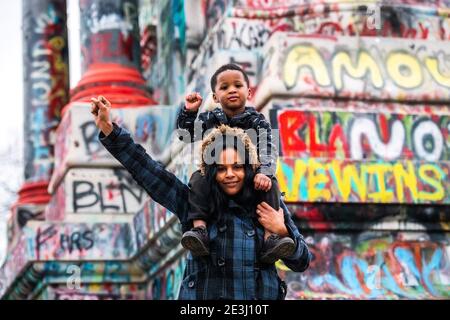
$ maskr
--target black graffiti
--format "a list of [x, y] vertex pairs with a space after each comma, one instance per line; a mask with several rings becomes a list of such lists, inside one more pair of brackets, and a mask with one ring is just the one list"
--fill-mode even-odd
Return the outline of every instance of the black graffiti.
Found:
[[251, 62], [239, 61], [235, 60], [235, 58], [233, 57], [230, 58], [230, 63], [235, 64], [237, 64], [241, 66], [247, 74], [249, 76], [255, 76], [255, 73], [250, 68], [252, 67], [252, 63]]
[[52, 238], [57, 234], [57, 229], [56, 231], [55, 226], [52, 226], [48, 227], [43, 230], [40, 229], [42, 228], [38, 228], [36, 238], [36, 251], [39, 253], [41, 246], [51, 239]]
[[231, 36], [228, 40], [226, 35], [227, 31], [222, 29], [218, 33], [217, 38], [218, 44], [218, 48], [224, 50], [230, 49], [233, 45], [237, 45], [238, 48], [250, 50], [259, 48], [264, 46], [264, 45], [268, 40], [270, 36], [270, 30], [262, 25], [249, 26], [246, 24], [241, 25], [233, 24], [233, 31]]
[[44, 220], [43, 214], [43, 210], [40, 210], [36, 212], [31, 212], [33, 211], [23, 208], [19, 208], [17, 214], [17, 221], [20, 228], [22, 228], [26, 225], [29, 220]]
[[80, 126], [81, 132], [82, 133], [83, 143], [85, 147], [86, 153], [89, 155], [97, 154], [98, 153], [102, 150], [102, 146], [99, 141], [98, 138], [98, 130], [96, 126], [94, 121], [88, 121]]
[[70, 254], [75, 248], [79, 251], [83, 250], [88, 250], [94, 246], [94, 236], [92, 231], [88, 230], [83, 232], [74, 232], [69, 235], [63, 234], [60, 235], [60, 246], [64, 251], [68, 251]]
[[[106, 210], [121, 211], [121, 209], [118, 205], [106, 204], [103, 195], [103, 187], [101, 181], [96, 184], [97, 188], [95, 189], [94, 183], [87, 181], [73, 181], [73, 204], [74, 212], [77, 212], [79, 209], [92, 207], [99, 203], [101, 212], [105, 212]], [[121, 182], [120, 183], [105, 185], [106, 189], [111, 190], [119, 190], [121, 198], [123, 212], [127, 213], [126, 193], [131, 194], [138, 203], [141, 203], [143, 199], [143, 189], [135, 187], [131, 187]], [[90, 202], [86, 203], [86, 199], [90, 198], [92, 199]], [[84, 191], [80, 191], [80, 187], [84, 188]], [[84, 204], [80, 203], [84, 200]]]
[[[88, 250], [94, 246], [94, 234], [90, 229], [85, 231], [78, 231], [72, 232], [68, 234], [61, 233], [57, 239], [59, 248], [70, 253], [72, 253], [75, 249], [79, 251], [84, 250]], [[43, 229], [39, 228], [37, 231], [36, 240], [36, 250], [38, 254], [43, 245], [55, 238], [59, 231], [53, 225]]]

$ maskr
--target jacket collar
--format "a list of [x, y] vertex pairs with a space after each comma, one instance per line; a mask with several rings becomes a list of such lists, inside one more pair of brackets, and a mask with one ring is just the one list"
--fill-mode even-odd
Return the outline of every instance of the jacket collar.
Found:
[[228, 118], [222, 109], [222, 108], [218, 107], [212, 110], [212, 112], [217, 119], [221, 124], [229, 124], [229, 122], [242, 121], [243, 120], [250, 116], [258, 114], [258, 113], [254, 107], [250, 107], [246, 106], [243, 113], [233, 116], [229, 121]]

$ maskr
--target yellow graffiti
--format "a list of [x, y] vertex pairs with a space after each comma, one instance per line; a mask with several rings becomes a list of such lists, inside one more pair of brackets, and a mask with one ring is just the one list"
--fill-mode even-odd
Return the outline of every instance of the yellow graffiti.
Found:
[[61, 51], [65, 46], [65, 41], [63, 37], [59, 36], [55, 36], [49, 40], [49, 43], [52, 49], [57, 51]]
[[450, 88], [450, 72], [445, 73], [447, 74], [442, 74], [439, 69], [438, 59], [437, 58], [427, 57], [425, 60], [425, 64], [431, 75], [435, 81], [439, 84], [448, 88]]
[[[301, 83], [308, 82], [302, 76], [307, 72], [303, 69], [308, 70], [316, 84], [322, 87], [334, 86], [335, 90], [353, 89], [346, 86], [344, 75], [346, 74], [353, 78], [368, 82], [373, 88], [381, 90], [385, 86], [387, 81], [384, 77], [388, 76], [389, 81], [399, 88], [409, 90], [422, 86], [425, 80], [425, 71], [427, 71], [436, 84], [446, 88], [450, 88], [450, 72], [440, 69], [439, 59], [431, 55], [420, 58], [404, 50], [391, 50], [385, 57], [381, 56], [378, 57], [371, 52], [361, 49], [353, 60], [351, 53], [344, 50], [338, 50], [326, 53], [333, 56], [329, 61], [321, 54], [320, 50], [311, 44], [304, 43], [292, 46], [283, 63], [283, 80], [287, 89], [292, 89]], [[399, 91], [397, 96], [402, 98], [407, 92]]]
[[367, 73], [369, 73], [372, 85], [376, 88], [381, 89], [384, 85], [383, 77], [379, 68], [375, 60], [369, 53], [364, 51], [360, 51], [358, 57], [356, 66], [353, 65], [350, 57], [349, 53], [341, 51], [337, 53], [334, 57], [332, 61], [332, 68], [334, 71], [334, 83], [337, 90], [342, 90], [343, 86], [343, 75], [342, 75], [344, 68], [351, 77], [356, 78], [360, 78], [365, 77]]
[[284, 64], [284, 81], [288, 89], [295, 87], [302, 68], [306, 68], [310, 69], [314, 76], [316, 82], [321, 86], [329, 86], [331, 83], [326, 66], [318, 50], [310, 45], [296, 45], [289, 53]]
[[375, 202], [388, 203], [394, 199], [394, 195], [392, 190], [386, 190], [386, 182], [385, 178], [387, 173], [392, 170], [392, 164], [375, 164], [367, 166], [367, 170], [368, 174], [372, 174], [374, 179], [376, 179], [375, 183], [377, 187], [377, 192], [369, 193], [368, 196], [370, 198]]
[[[442, 175], [442, 171], [438, 170], [434, 165], [426, 164], [419, 168], [419, 175], [421, 179], [429, 185], [435, 188], [435, 192], [427, 192], [423, 191], [419, 193], [419, 197], [423, 200], [434, 201], [438, 201], [444, 199], [445, 195], [444, 189], [440, 181], [446, 177]], [[426, 173], [431, 171], [433, 173], [434, 179]]]
[[400, 163], [397, 163], [394, 165], [393, 172], [395, 178], [396, 192], [397, 198], [399, 202], [403, 202], [405, 193], [404, 186], [407, 186], [407, 188], [410, 192], [413, 200], [417, 200], [419, 197], [417, 187], [417, 180], [412, 162], [407, 162], [408, 170], [405, 170], [404, 166]]
[[278, 179], [279, 185], [281, 190], [292, 190], [292, 192], [287, 192], [285, 196], [287, 201], [292, 201], [299, 198], [298, 191], [299, 193], [299, 188], [295, 188], [294, 186], [299, 186], [306, 172], [307, 167], [306, 164], [300, 161], [296, 161], [294, 171], [295, 172], [293, 181], [290, 186], [289, 184], [281, 173], [283, 169], [282, 168], [283, 164], [280, 163], [280, 159], [278, 159], [277, 168], [277, 174], [280, 178]]
[[448, 178], [446, 173], [448, 169], [444, 170], [435, 164], [417, 163], [408, 160], [394, 163], [382, 163], [376, 162], [372, 163], [348, 162], [335, 159], [330, 162], [312, 158], [307, 159], [294, 159], [293, 164], [294, 170], [282, 160], [278, 160], [278, 169], [276, 174], [281, 190], [286, 193], [286, 201], [291, 202], [305, 201], [310, 202], [317, 201], [350, 202], [393, 203], [428, 203], [432, 202], [449, 203], [450, 199], [448, 192]]
[[415, 57], [410, 54], [406, 52], [399, 51], [395, 51], [388, 55], [386, 63], [386, 67], [388, 72], [390, 76], [397, 86], [407, 89], [412, 89], [417, 87], [421, 85], [423, 81], [423, 76], [422, 69], [419, 62]]
[[341, 195], [344, 202], [348, 202], [351, 192], [352, 181], [355, 184], [356, 188], [359, 192], [359, 196], [361, 201], [365, 202], [366, 200], [367, 191], [366, 187], [367, 183], [366, 176], [365, 167], [362, 167], [361, 173], [359, 175], [356, 166], [345, 166], [341, 170], [341, 162], [337, 160], [333, 160], [329, 166], [330, 172], [331, 172], [335, 182], [338, 190]]
[[329, 178], [327, 174], [326, 166], [321, 163], [316, 161], [311, 157], [308, 162], [308, 193], [310, 201], [314, 201], [321, 200], [329, 201], [331, 198], [331, 192], [324, 188], [317, 188], [317, 184], [326, 184], [329, 182]]

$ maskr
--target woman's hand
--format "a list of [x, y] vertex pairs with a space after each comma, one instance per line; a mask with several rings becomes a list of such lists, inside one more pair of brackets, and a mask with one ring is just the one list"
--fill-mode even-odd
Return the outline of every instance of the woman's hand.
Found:
[[289, 234], [285, 224], [283, 211], [281, 208], [277, 211], [265, 202], [263, 202], [257, 205], [256, 212], [259, 216], [258, 220], [265, 229], [272, 233], [277, 234], [282, 237], [289, 236]]
[[91, 98], [91, 112], [95, 118], [95, 123], [98, 128], [102, 131], [105, 136], [108, 136], [112, 132], [113, 128], [112, 122], [110, 118], [110, 114], [111, 104], [105, 97], [101, 96], [97, 98]]

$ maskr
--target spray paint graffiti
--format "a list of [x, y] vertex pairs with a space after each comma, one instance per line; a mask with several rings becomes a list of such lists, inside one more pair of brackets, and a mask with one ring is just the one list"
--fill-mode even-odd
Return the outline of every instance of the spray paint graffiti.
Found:
[[149, 240], [153, 240], [170, 224], [174, 222], [179, 223], [175, 215], [154, 201], [152, 199], [148, 198], [133, 219], [133, 225], [136, 232], [136, 241], [138, 248], [143, 247]]
[[30, 182], [50, 180], [53, 168], [53, 157], [54, 131], [59, 121], [61, 108], [68, 102], [69, 90], [68, 57], [66, 19], [66, 1], [41, 0], [31, 5], [24, 6], [23, 16], [27, 19], [23, 19], [24, 41], [24, 74], [26, 75], [24, 87], [25, 105], [25, 170], [25, 179]]
[[151, 70], [151, 66], [155, 57], [157, 53], [157, 35], [156, 26], [152, 25], [148, 25], [141, 34], [141, 39], [140, 43], [141, 49], [141, 57], [142, 73], [144, 78], [147, 79], [150, 77]]
[[39, 298], [46, 300], [139, 300], [144, 299], [144, 285], [139, 284], [103, 283], [97, 284], [86, 284], [79, 290], [69, 290], [63, 287], [55, 285], [50, 286]]
[[[70, 277], [67, 276], [73, 274], [72, 270], [77, 270], [76, 276], [79, 277], [79, 286], [73, 286], [71, 290], [75, 292], [80, 289], [79, 293], [86, 292], [94, 293], [95, 290], [90, 291], [89, 288], [102, 287], [108, 283], [122, 283], [139, 282], [142, 278], [143, 274], [138, 269], [134, 268], [132, 263], [128, 261], [107, 260], [105, 261], [97, 260], [99, 261], [79, 261], [75, 262], [63, 261], [44, 261], [39, 269], [46, 275], [53, 279], [63, 283], [65, 289], [70, 289]], [[106, 292], [117, 294], [116, 288], [112, 287]], [[89, 285], [94, 283], [98, 285]]]
[[16, 216], [18, 227], [21, 228], [25, 226], [30, 220], [39, 221], [44, 220], [44, 206], [32, 205], [22, 205], [17, 207], [16, 212]]
[[145, 191], [135, 182], [127, 171], [120, 169], [79, 169], [75, 168], [69, 170], [63, 181], [56, 190], [49, 205], [46, 209], [46, 218], [55, 221], [62, 220], [69, 214], [81, 214], [85, 213], [90, 214], [128, 214], [137, 212], [144, 203], [146, 196]]
[[186, 262], [184, 258], [180, 258], [173, 263], [165, 268], [164, 270], [148, 283], [147, 288], [146, 298], [153, 300], [174, 300], [178, 298], [178, 294], [179, 290], [183, 277]]
[[2, 296], [19, 273], [23, 270], [26, 265], [28, 261], [28, 256], [29, 249], [26, 242], [23, 233], [20, 238], [15, 243], [10, 245], [6, 259], [0, 270], [0, 296]]
[[[386, 3], [374, 2], [357, 2], [335, 3], [325, 2], [321, 3], [309, 1], [240, 1], [231, 11], [230, 15], [247, 19], [264, 18], [272, 21], [281, 20], [289, 27], [288, 31], [298, 32], [304, 34], [316, 34], [336, 36], [348, 35], [353, 36], [368, 36], [409, 38], [436, 40], [449, 40], [448, 18], [444, 12], [447, 6], [443, 3], [419, 1], [415, 2], [390, 2]], [[411, 11], [411, 3], [417, 4]]]
[[207, 64], [209, 60], [217, 53], [221, 51], [251, 51], [262, 48], [269, 38], [271, 33], [271, 30], [259, 21], [254, 21], [245, 19], [227, 18], [222, 23], [218, 24], [210, 34], [204, 41], [192, 68], [193, 69], [188, 70], [188, 83], [192, 80], [194, 74], [199, 74], [198, 69], [201, 66]]
[[[448, 248], [448, 240], [430, 240], [428, 234], [413, 232], [381, 232], [367, 231], [359, 235], [318, 234], [307, 238], [313, 257], [309, 269], [303, 274], [290, 272], [284, 265], [279, 264], [282, 276], [288, 284], [288, 299], [416, 299], [449, 298], [450, 282]], [[411, 239], [401, 239], [406, 236]]]
[[263, 105], [273, 95], [286, 95], [352, 98], [363, 99], [393, 99], [399, 101], [445, 101], [449, 99], [448, 89], [450, 85], [450, 79], [448, 75], [448, 63], [450, 55], [444, 43], [421, 41], [417, 40], [411, 41], [400, 39], [383, 39], [374, 47], [372, 38], [359, 38], [349, 37], [304, 39], [303, 37], [281, 33], [274, 33], [264, 52], [274, 51], [273, 55], [267, 55], [262, 74], [264, 79], [259, 88], [254, 102], [259, 106]]
[[164, 0], [150, 3], [143, 6], [153, 7], [151, 14], [144, 17], [143, 25], [154, 25], [158, 21], [156, 42], [158, 43], [157, 53], [146, 78], [147, 78], [155, 98], [162, 104], [175, 104], [179, 102], [177, 98], [184, 92], [185, 84], [184, 69], [186, 65], [186, 23], [184, 1], [178, 0]]
[[[26, 230], [30, 235], [28, 239], [34, 239], [32, 243], [28, 243], [34, 253], [35, 260], [69, 260], [108, 259], [114, 260], [115, 259], [127, 258], [135, 249], [130, 228], [127, 224], [99, 224], [90, 225], [84, 224], [42, 224], [34, 230]], [[34, 238], [30, 236], [34, 234]]]
[[[90, 106], [86, 104], [74, 104], [65, 114], [60, 126], [57, 130], [57, 141], [55, 147], [55, 172], [52, 177], [49, 188], [50, 192], [54, 191], [69, 168], [85, 166], [87, 162], [92, 165], [112, 167], [121, 165], [111, 156], [98, 139], [98, 130], [89, 111]], [[137, 108], [112, 109], [112, 117], [116, 123], [131, 132], [135, 141], [143, 146], [150, 155], [157, 161], [166, 162], [170, 159], [170, 151], [168, 147], [175, 128], [176, 106], [144, 106]]]
[[400, 159], [415, 159], [433, 162], [438, 161], [448, 161], [450, 154], [450, 118], [446, 116], [441, 116], [429, 114], [402, 114], [338, 112], [334, 111], [310, 112], [299, 109], [285, 108], [281, 110], [276, 104], [274, 109], [269, 110], [273, 125], [279, 129], [281, 145], [280, 154], [289, 157], [303, 157], [307, 156], [340, 159], [365, 160], [377, 160], [392, 161]]
[[80, 2], [81, 27], [82, 63], [82, 67], [83, 73], [92, 63], [108, 63], [112, 62], [127, 66], [133, 66], [139, 70], [140, 66], [139, 32], [137, 6], [137, 0], [107, 1], [90, 0]]
[[366, 204], [363, 206], [359, 204], [347, 203], [341, 203], [337, 205], [333, 203], [306, 203], [304, 204], [289, 204], [289, 209], [294, 216], [301, 230], [309, 229], [316, 232], [320, 232], [338, 229], [360, 229], [371, 228], [374, 221], [379, 221], [385, 218], [396, 222], [400, 230], [404, 228], [403, 221], [417, 223], [431, 231], [441, 231], [447, 229], [447, 222], [450, 218], [450, 213], [444, 205], [426, 205], [372, 204]]
[[128, 174], [127, 172], [120, 170], [111, 171], [107, 169], [92, 169], [88, 170], [84, 169], [72, 169], [69, 173], [64, 182], [68, 185], [67, 191], [67, 195], [72, 197], [72, 206], [67, 209], [75, 213], [88, 212], [118, 212], [131, 213], [136, 211], [143, 204], [144, 198], [144, 192]]
[[450, 198], [450, 183], [448, 177], [450, 173], [450, 168], [447, 162], [437, 163], [430, 163], [406, 160], [393, 163], [385, 162], [326, 160], [318, 158], [298, 159], [280, 158], [276, 175], [279, 181], [280, 189], [286, 193], [286, 201], [293, 202], [306, 202], [323, 201], [327, 202], [400, 203], [426, 203], [449, 204]]

